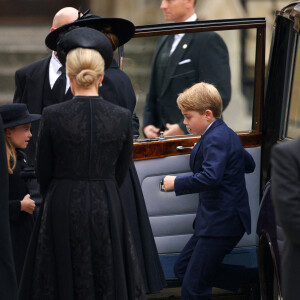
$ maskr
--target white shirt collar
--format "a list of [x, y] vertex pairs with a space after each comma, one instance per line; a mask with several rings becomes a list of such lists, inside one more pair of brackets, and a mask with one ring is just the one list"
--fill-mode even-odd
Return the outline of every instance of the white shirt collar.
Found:
[[53, 71], [59, 75], [60, 75], [61, 72], [59, 70], [62, 65], [58, 59], [55, 55], [54, 52], [52, 52], [51, 61], [50, 63], [53, 69]]
[[[183, 34], [178, 34], [174, 35], [174, 41], [171, 48], [170, 52], [170, 56], [173, 53], [180, 42], [183, 36], [184, 36], [184, 32]], [[196, 21], [197, 19], [197, 15], [194, 13], [191, 17], [184, 21], [185, 22], [189, 22]]]
[[184, 21], [185, 22], [190, 22], [198, 20], [197, 19], [197, 15], [194, 13], [191, 17]]
[[[53, 51], [52, 53], [49, 65], [49, 81], [51, 89], [52, 89], [58, 77], [61, 75], [61, 71], [59, 70], [62, 65], [58, 59], [55, 55]], [[67, 83], [66, 81], [66, 92], [67, 92], [70, 86], [70, 83], [69, 78], [66, 74]]]
[[211, 126], [216, 120], [213, 121], [213, 122], [208, 125], [206, 129], [202, 135], [203, 136]]

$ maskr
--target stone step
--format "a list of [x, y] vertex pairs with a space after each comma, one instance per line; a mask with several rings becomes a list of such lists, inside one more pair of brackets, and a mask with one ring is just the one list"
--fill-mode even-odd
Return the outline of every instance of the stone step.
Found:
[[14, 94], [13, 92], [2, 92], [1, 90], [0, 95], [0, 105], [2, 105], [6, 104], [11, 103], [13, 102], [13, 98]]
[[46, 48], [44, 41], [45, 41], [45, 38], [50, 31], [50, 28], [43, 26], [38, 26], [40, 27], [34, 26], [0, 26], [0, 46], [1, 51], [5, 50], [6, 51], [8, 50], [13, 52], [17, 51], [18, 53], [22, 48], [22, 51], [27, 51], [31, 52], [40, 51], [44, 51]]
[[45, 57], [50, 53], [45, 50], [41, 52], [36, 51], [34, 52], [15, 51], [13, 52], [0, 50], [0, 65], [1, 65], [0, 69], [0, 73], [3, 67], [10, 67], [15, 69], [13, 70], [15, 70], [32, 62], [36, 61]]
[[10, 91], [13, 91], [15, 87], [14, 86], [14, 71], [13, 71], [9, 74], [2, 73], [2, 68], [0, 68], [0, 94]]

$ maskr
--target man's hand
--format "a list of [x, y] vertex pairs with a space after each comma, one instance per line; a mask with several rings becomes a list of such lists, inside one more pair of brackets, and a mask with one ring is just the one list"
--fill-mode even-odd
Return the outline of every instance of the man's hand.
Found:
[[159, 137], [160, 129], [156, 127], [153, 125], [147, 125], [149, 126], [145, 126], [143, 130], [146, 137], [149, 138], [154, 138]]
[[167, 129], [164, 132], [164, 136], [169, 136], [184, 135], [184, 133], [181, 128], [180, 128], [178, 124], [171, 124], [167, 123], [166, 126]]
[[164, 189], [166, 192], [170, 190], [174, 189], [174, 184], [176, 176], [171, 176], [169, 175], [165, 177], [163, 181], [164, 185]]

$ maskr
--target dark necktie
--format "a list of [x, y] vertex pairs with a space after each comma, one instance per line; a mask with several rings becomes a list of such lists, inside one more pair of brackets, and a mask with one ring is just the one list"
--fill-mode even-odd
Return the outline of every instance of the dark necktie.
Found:
[[167, 46], [168, 52], [167, 52], [170, 57], [170, 54], [172, 47], [174, 41], [175, 35], [169, 35], [167, 39]]
[[66, 85], [66, 76], [65, 69], [62, 65], [59, 70], [61, 71], [61, 74], [57, 79], [52, 89], [53, 96], [56, 98], [57, 102], [59, 102], [63, 101], [65, 95]]

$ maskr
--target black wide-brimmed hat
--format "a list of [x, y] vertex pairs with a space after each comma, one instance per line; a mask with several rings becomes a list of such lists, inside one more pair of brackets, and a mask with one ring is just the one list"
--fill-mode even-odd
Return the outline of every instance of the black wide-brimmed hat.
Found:
[[26, 104], [20, 103], [16, 103], [14, 104], [10, 104], [4, 105], [0, 107], [0, 114], [2, 118], [3, 122], [3, 126], [4, 128], [8, 128], [17, 126], [33, 122], [39, 120], [42, 116], [38, 114], [30, 114], [27, 108]]
[[119, 46], [123, 45], [131, 39], [135, 32], [135, 27], [133, 23], [128, 20], [120, 18], [103, 18], [99, 16], [91, 14], [85, 14], [73, 22], [64, 25], [56, 29], [49, 33], [45, 40], [46, 46], [52, 50], [57, 51], [57, 44], [60, 38], [61, 33], [68, 31], [72, 27], [87, 27], [95, 29], [101, 31], [105, 30], [105, 28], [110, 28], [111, 33], [115, 34], [119, 41]]
[[109, 39], [101, 32], [91, 28], [85, 27], [81, 27], [73, 29], [69, 32], [65, 33], [63, 37], [59, 41], [57, 45], [58, 58], [63, 65], [65, 64], [66, 57], [69, 51], [76, 48], [85, 48], [97, 50], [103, 58], [105, 63], [105, 70], [109, 67], [112, 61], [113, 57], [113, 52], [111, 43]]

